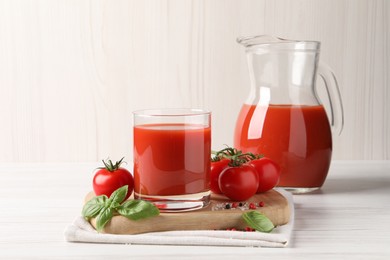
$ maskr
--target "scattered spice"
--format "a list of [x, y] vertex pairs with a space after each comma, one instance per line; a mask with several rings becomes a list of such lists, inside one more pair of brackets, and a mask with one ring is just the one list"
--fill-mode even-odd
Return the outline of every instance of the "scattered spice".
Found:
[[264, 201], [261, 201], [257, 203], [255, 202], [227, 202], [214, 204], [212, 208], [212, 211], [227, 210], [238, 210], [238, 209], [242, 211], [248, 210], [250, 209], [255, 210], [261, 207], [264, 207], [265, 205]]
[[248, 226], [246, 227], [244, 227], [246, 228], [241, 230], [234, 227], [230, 228], [226, 228], [226, 231], [235, 231], [248, 232], [252, 232], [256, 231], [255, 229]]

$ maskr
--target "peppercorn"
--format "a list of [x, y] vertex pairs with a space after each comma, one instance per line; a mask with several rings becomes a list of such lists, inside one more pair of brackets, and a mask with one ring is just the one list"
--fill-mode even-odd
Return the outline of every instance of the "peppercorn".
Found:
[[251, 202], [249, 205], [249, 208], [252, 209], [256, 209], [256, 207], [255, 203]]

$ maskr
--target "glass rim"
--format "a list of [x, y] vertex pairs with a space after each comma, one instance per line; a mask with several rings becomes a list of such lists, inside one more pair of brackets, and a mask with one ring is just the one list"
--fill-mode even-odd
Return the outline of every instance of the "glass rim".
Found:
[[320, 50], [321, 42], [313, 40], [294, 40], [288, 39], [267, 35], [254, 35], [256, 36], [237, 37], [237, 42], [245, 47], [249, 50], [260, 48], [284, 49], [287, 50], [297, 50], [312, 51], [319, 52]]
[[144, 109], [133, 111], [133, 115], [143, 117], [176, 117], [191, 116], [195, 116], [210, 115], [212, 111], [196, 108], [161, 108], [159, 109]]

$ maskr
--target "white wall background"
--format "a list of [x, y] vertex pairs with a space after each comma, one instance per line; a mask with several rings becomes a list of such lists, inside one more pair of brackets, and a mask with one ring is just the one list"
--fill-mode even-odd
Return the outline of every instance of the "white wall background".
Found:
[[304, 0], [214, 1], [176, 0], [154, 1], [135, 0], [123, 1], [44, 0], [40, 1], [0, 0], [0, 162], [48, 161], [96, 161], [109, 156], [113, 159], [132, 158], [132, 131], [131, 112], [135, 109], [165, 107], [198, 107], [210, 109], [213, 113], [213, 148], [217, 149], [231, 143], [236, 116], [249, 90], [248, 75], [243, 50], [234, 40], [239, 36], [270, 34], [286, 38], [318, 40], [322, 42], [321, 60], [331, 66], [338, 77], [345, 108], [345, 126], [342, 135], [334, 139], [334, 159], [390, 159], [390, 92], [389, 88], [390, 32], [390, 0]]

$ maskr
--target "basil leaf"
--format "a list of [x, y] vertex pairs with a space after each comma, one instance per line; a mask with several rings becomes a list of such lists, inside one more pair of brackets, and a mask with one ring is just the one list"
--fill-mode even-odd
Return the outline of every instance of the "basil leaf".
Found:
[[153, 204], [149, 202], [140, 200], [132, 200], [124, 202], [121, 206], [120, 205], [117, 209], [118, 213], [132, 220], [137, 220], [150, 217], [159, 215], [159, 209]]
[[99, 213], [106, 205], [108, 197], [104, 195], [102, 195], [93, 198], [87, 202], [84, 206], [82, 210], [82, 216], [87, 219], [92, 218], [98, 215]]
[[99, 213], [97, 217], [96, 218], [96, 230], [99, 232], [103, 229], [106, 224], [112, 219], [113, 215], [113, 213], [114, 209], [109, 207], [104, 207]]
[[122, 203], [126, 196], [128, 191], [128, 185], [126, 185], [119, 188], [112, 193], [109, 199], [110, 207], [116, 206], [121, 203]]
[[244, 213], [242, 216], [246, 223], [252, 228], [253, 228], [258, 231], [268, 233], [272, 231], [275, 227], [269, 218], [257, 211], [251, 211]]

